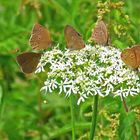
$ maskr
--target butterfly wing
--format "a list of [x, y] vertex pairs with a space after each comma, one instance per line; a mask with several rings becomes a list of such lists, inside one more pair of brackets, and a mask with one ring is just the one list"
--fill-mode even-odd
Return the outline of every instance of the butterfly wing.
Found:
[[124, 63], [129, 66], [133, 68], [137, 68], [138, 67], [136, 57], [135, 51], [131, 48], [127, 49], [125, 49], [121, 54], [121, 58]]
[[134, 50], [136, 57], [137, 64], [139, 67], [140, 63], [140, 45], [135, 45], [135, 47], [134, 45], [132, 49]]
[[85, 45], [81, 35], [72, 27], [70, 25], [66, 25], [64, 30], [65, 38], [67, 46], [68, 49], [73, 50], [79, 50], [85, 47]]
[[29, 42], [33, 49], [39, 50], [43, 49], [47, 49], [50, 45], [52, 41], [51, 42], [51, 37], [49, 32], [46, 28], [41, 25], [37, 23], [36, 23], [33, 28], [32, 31], [31, 36]]
[[106, 45], [108, 41], [108, 33], [107, 28], [105, 24], [102, 20], [101, 20], [97, 22], [97, 24], [94, 29], [91, 37], [93, 41], [94, 40], [97, 44], [102, 45]]
[[21, 68], [21, 69], [23, 72], [28, 74], [34, 72], [35, 71], [41, 57], [41, 54], [40, 53], [26, 52], [21, 54], [19, 56], [18, 54], [16, 61], [17, 59], [17, 62]]

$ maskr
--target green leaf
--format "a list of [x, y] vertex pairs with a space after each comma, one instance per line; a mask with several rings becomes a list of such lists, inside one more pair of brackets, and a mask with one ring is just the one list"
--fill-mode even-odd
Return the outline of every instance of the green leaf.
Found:
[[119, 136], [121, 140], [134, 140], [133, 127], [132, 127], [134, 123], [135, 119], [135, 113], [134, 112], [131, 112], [127, 113], [121, 113], [120, 115], [120, 119], [119, 132]]

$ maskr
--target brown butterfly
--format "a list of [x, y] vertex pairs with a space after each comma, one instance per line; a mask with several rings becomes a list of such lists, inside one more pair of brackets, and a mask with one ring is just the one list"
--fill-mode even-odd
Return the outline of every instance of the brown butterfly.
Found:
[[35, 71], [41, 57], [41, 54], [39, 53], [29, 52], [25, 52], [17, 56], [17, 61], [21, 68], [23, 72], [28, 74], [34, 72]]
[[100, 45], [104, 45], [108, 44], [108, 39], [109, 39], [108, 35], [108, 31], [105, 23], [103, 23], [105, 22], [101, 20], [97, 22], [97, 24], [94, 29], [91, 36], [91, 39], [96, 42], [96, 43]]
[[[44, 27], [41, 25], [37, 23], [36, 23], [33, 28], [32, 31], [31, 37], [29, 41], [29, 42], [33, 49], [39, 50], [44, 49], [50, 48], [48, 47], [50, 46], [52, 42], [49, 31]], [[23, 53], [17, 56], [17, 62], [21, 68], [23, 72], [28, 74], [33, 72], [35, 71], [41, 57], [41, 53], [28, 52], [24, 52], [26, 53]]]
[[52, 42], [51, 37], [49, 32], [46, 28], [41, 25], [37, 23], [36, 23], [33, 28], [32, 31], [31, 36], [29, 42], [33, 49], [39, 50], [44, 49], [48, 49]]
[[140, 45], [136, 45], [134, 46], [131, 48], [130, 48], [123, 50], [123, 52], [121, 54], [121, 58], [124, 63], [129, 66], [135, 69], [137, 69], [139, 67], [140, 63]]
[[85, 44], [83, 40], [81, 35], [71, 26], [70, 25], [66, 25], [64, 31], [65, 38], [66, 42], [67, 48], [71, 50], [79, 50], [85, 47]]

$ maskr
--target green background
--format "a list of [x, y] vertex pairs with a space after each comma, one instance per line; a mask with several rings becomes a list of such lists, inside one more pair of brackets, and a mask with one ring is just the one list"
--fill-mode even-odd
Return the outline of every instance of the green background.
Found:
[[[0, 0], [0, 140], [52, 140], [50, 139], [58, 140], [71, 140], [71, 119], [70, 114], [69, 99], [55, 93], [43, 96], [39, 91], [43, 84], [43, 79], [35, 75], [25, 75], [21, 72], [19, 67], [16, 62], [16, 57], [19, 53], [14, 50], [19, 49], [22, 51], [32, 50], [28, 43], [28, 42], [33, 24], [37, 22], [48, 28], [54, 41], [61, 43], [65, 48], [64, 32], [64, 28], [66, 24], [72, 25], [83, 37], [87, 44], [91, 35], [91, 31], [97, 20], [99, 7], [97, 6], [98, 0], [22, 0]], [[139, 95], [135, 97], [128, 97], [126, 101], [131, 111], [126, 114], [119, 98], [108, 97], [99, 99], [99, 107], [98, 120], [95, 139], [100, 140], [138, 140], [135, 138], [140, 138], [140, 97]], [[140, 0], [127, 0], [120, 9], [115, 8], [104, 14], [103, 18], [107, 24], [109, 29], [111, 39], [113, 46], [122, 49], [139, 43], [140, 37]], [[92, 97], [79, 106], [75, 105], [76, 125], [76, 134], [77, 140], [87, 140], [89, 136], [89, 132], [91, 119], [92, 103]], [[122, 2], [118, 0], [110, 0], [111, 2]], [[47, 100], [47, 104], [43, 103], [43, 100]], [[130, 18], [128, 21], [127, 14]], [[110, 2], [104, 0], [103, 2]], [[119, 24], [121, 28], [118, 28]]]

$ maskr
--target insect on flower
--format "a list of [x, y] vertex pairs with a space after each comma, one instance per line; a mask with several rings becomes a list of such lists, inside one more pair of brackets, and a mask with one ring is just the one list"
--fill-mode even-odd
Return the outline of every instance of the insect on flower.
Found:
[[108, 31], [106, 25], [103, 20], [99, 20], [96, 25], [94, 29], [93, 30], [91, 38], [91, 40], [95, 41], [97, 44], [102, 45], [107, 45], [108, 43], [109, 36], [108, 35]]
[[[33, 26], [33, 27], [30, 40], [29, 41], [29, 42], [33, 49], [37, 50], [48, 49], [49, 47], [52, 43], [52, 42], [49, 31], [47, 30], [49, 29], [47, 29], [41, 25], [37, 23]], [[28, 52], [24, 52], [17, 56], [17, 62], [21, 68], [22, 71], [27, 74], [31, 73], [35, 71], [41, 57], [41, 53]]]
[[131, 48], [128, 48], [122, 51], [121, 56], [122, 61], [127, 65], [135, 69], [139, 67], [140, 63], [140, 45], [136, 45]]

